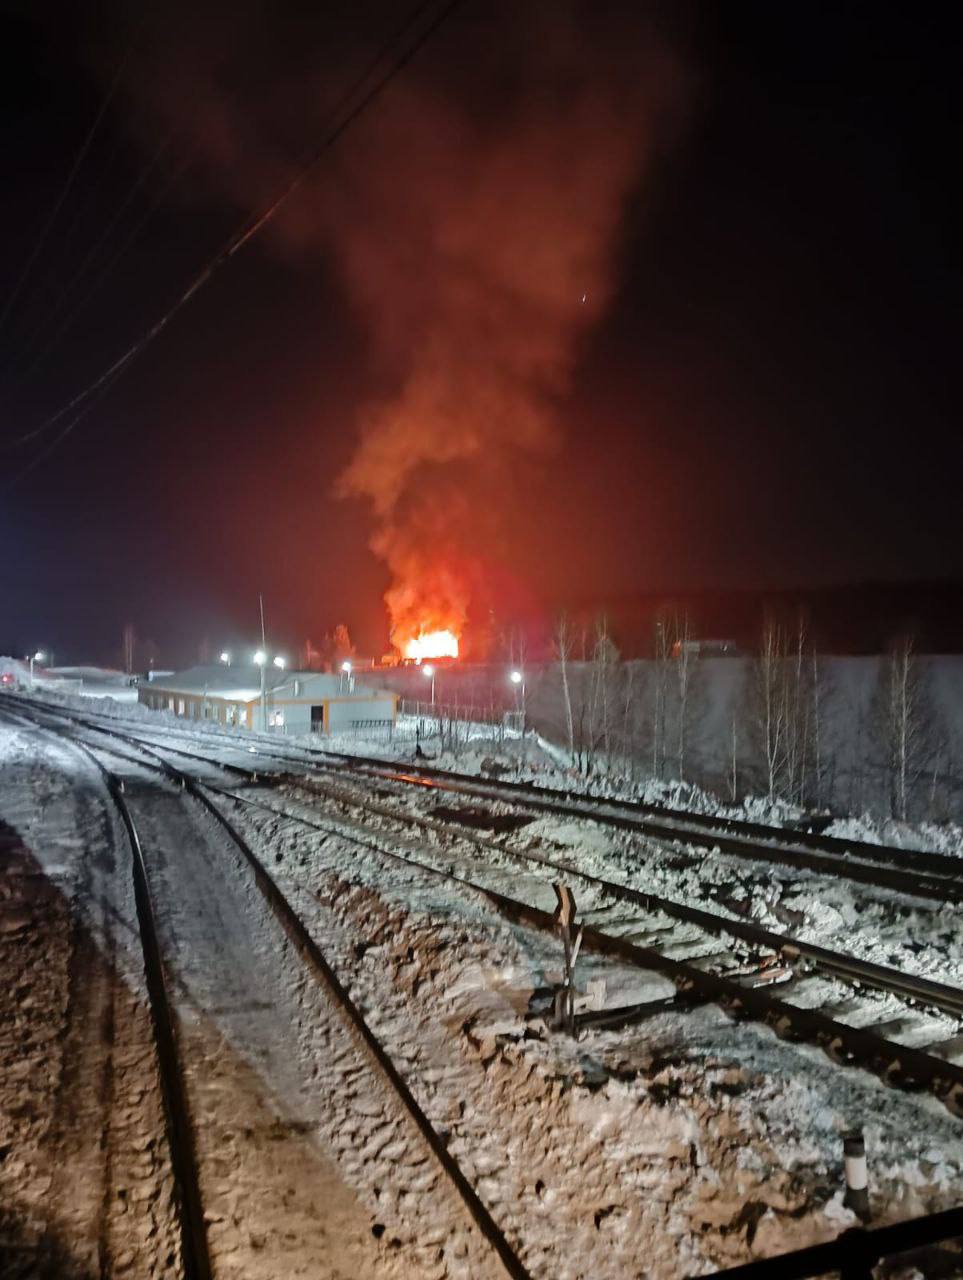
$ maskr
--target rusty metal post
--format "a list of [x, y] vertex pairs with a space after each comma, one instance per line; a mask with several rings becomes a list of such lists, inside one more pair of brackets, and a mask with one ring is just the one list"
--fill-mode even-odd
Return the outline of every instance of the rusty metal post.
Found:
[[563, 979], [561, 987], [556, 994], [554, 1009], [554, 1024], [557, 1028], [567, 1030], [571, 1035], [575, 1036], [574, 979], [575, 964], [582, 941], [582, 928], [575, 929], [576, 902], [571, 891], [566, 885], [555, 883], [553, 887], [556, 893], [557, 905], [554, 916], [556, 929], [562, 941], [564, 958]]

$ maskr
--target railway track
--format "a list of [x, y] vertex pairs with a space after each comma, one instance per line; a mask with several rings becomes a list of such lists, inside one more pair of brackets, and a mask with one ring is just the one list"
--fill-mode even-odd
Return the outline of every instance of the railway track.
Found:
[[[142, 843], [120, 780], [88, 746], [72, 737], [65, 739], [100, 776], [107, 794], [123, 825], [128, 843], [145, 979], [154, 1033], [157, 1065], [163, 1100], [167, 1141], [181, 1230], [181, 1258], [185, 1280], [210, 1280], [211, 1270], [197, 1171], [197, 1159], [167, 975], [161, 955], [156, 913]], [[21, 725], [45, 728], [29, 715], [13, 715], [4, 707], [3, 714]], [[62, 731], [44, 729], [64, 740]]]
[[[420, 764], [408, 764], [330, 751], [311, 751], [268, 742], [260, 734], [248, 747], [225, 734], [215, 733], [211, 736], [228, 749], [245, 754], [252, 749], [263, 757], [290, 765], [305, 766], [319, 773], [348, 773], [403, 787], [429, 789], [492, 802], [510, 804], [530, 813], [577, 818], [666, 842], [707, 851], [716, 850], [740, 859], [829, 875], [935, 902], [963, 904], [963, 868], [959, 859], [944, 855], [844, 839], [739, 820], [687, 813], [637, 801], [600, 798], [576, 792], [565, 792], [517, 781], [487, 781]], [[110, 717], [95, 717], [55, 708], [60, 715], [108, 732], [118, 726]], [[147, 732], [197, 742], [189, 733], [166, 726]], [[136, 737], [142, 726], [128, 725], [125, 730]]]
[[[44, 715], [47, 709], [33, 707], [12, 713], [8, 706], [4, 715], [64, 738], [96, 766], [121, 817], [130, 842], [147, 977], [156, 1032], [170, 1142], [181, 1211], [184, 1274], [191, 1280], [207, 1280], [212, 1270], [204, 1220], [202, 1180], [198, 1172], [197, 1143], [180, 1055], [176, 1020], [159, 939], [148, 864], [122, 780], [99, 756], [108, 754], [162, 775], [198, 803], [225, 834], [250, 870], [260, 894], [313, 977], [345, 1019], [382, 1080], [407, 1115], [480, 1236], [482, 1250], [488, 1250], [495, 1273], [525, 1280], [530, 1273], [448, 1150], [445, 1140], [434, 1128], [406, 1082], [281, 887], [230, 819], [214, 804], [202, 785], [135, 737], [116, 732], [109, 735], [134, 751], [79, 739], [62, 717]], [[104, 736], [105, 731], [92, 724], [86, 728]]]
[[[848, 983], [896, 995], [905, 1001], [941, 1011], [963, 1021], [963, 990], [952, 986], [842, 953], [784, 934], [777, 933], [751, 921], [731, 918], [670, 899], [584, 871], [571, 861], [552, 858], [532, 850], [511, 848], [468, 832], [458, 832], [458, 840], [481, 851], [484, 857], [510, 861], [522, 866], [544, 868], [556, 880], [561, 878], [580, 883], [615, 900], [692, 925], [709, 935], [741, 940], [762, 952], [769, 952], [791, 965], [801, 964]], [[450, 833], [451, 828], [438, 819], [407, 813], [365, 798], [363, 809], [407, 826], [438, 833]], [[362, 802], [343, 791], [286, 778], [284, 784], [360, 807]], [[271, 784], [262, 774], [256, 781]], [[253, 770], [247, 781], [255, 781]]]
[[[549, 874], [577, 880], [611, 902], [628, 903], [650, 916], [654, 911], [699, 929], [703, 937], [721, 937], [749, 945], [757, 960], [746, 969], [745, 958], [722, 952], [724, 972], [719, 972], [719, 953], [678, 959], [665, 953], [672, 947], [641, 945], [630, 937], [586, 926], [583, 946], [638, 968], [663, 974], [690, 1000], [715, 1002], [737, 1017], [750, 1017], [771, 1027], [784, 1037], [804, 1039], [822, 1046], [838, 1061], [871, 1069], [889, 1084], [930, 1089], [954, 1114], [963, 1114], [963, 1069], [954, 1062], [890, 1038], [871, 1027], [852, 1025], [821, 1010], [776, 997], [753, 983], [766, 980], [773, 956], [793, 970], [787, 989], [804, 985], [807, 970], [815, 969], [845, 984], [894, 995], [907, 1003], [937, 1009], [958, 1020], [963, 1012], [963, 991], [781, 935], [744, 921], [737, 921], [663, 899], [580, 871], [576, 867], [536, 855], [489, 845], [488, 853], [541, 867]], [[509, 918], [539, 930], [553, 932], [556, 925], [552, 913], [498, 891], [485, 884], [383, 847], [382, 839], [378, 850], [485, 895]], [[287, 784], [308, 788], [318, 783], [282, 775], [269, 777], [255, 769], [227, 763], [183, 749], [164, 746], [161, 750], [214, 766], [247, 783]], [[123, 730], [90, 725], [93, 730], [125, 741], [139, 750], [157, 753]], [[422, 827], [433, 822], [380, 807], [381, 812], [394, 820]], [[185, 774], [166, 763], [165, 767], [186, 786], [198, 786]], [[642, 935], [651, 934], [651, 919], [636, 922]], [[207, 786], [237, 800], [233, 791]], [[379, 807], [365, 800], [365, 809], [374, 813]], [[476, 837], [470, 838], [477, 849], [485, 844]]]
[[[765, 948], [797, 967], [800, 963], [845, 981], [880, 991], [890, 991], [902, 999], [938, 1009], [959, 1018], [962, 1006], [957, 989], [912, 973], [905, 973], [766, 929], [757, 924], [706, 911], [589, 874], [569, 862], [560, 862], [526, 850], [513, 850], [510, 854], [518, 860], [541, 864], [606, 892], [613, 898], [693, 924], [711, 935], [737, 938], [758, 948]], [[270, 781], [271, 775], [250, 767], [217, 760], [182, 746], [168, 750], [206, 763], [246, 781]], [[378, 805], [365, 797], [365, 807], [400, 822], [442, 831], [445, 824]], [[942, 903], [952, 896], [941, 883], [931, 894]], [[507, 856], [503, 846], [488, 842], [487, 848], [493, 856]], [[956, 859], [940, 858], [933, 865], [957, 867]], [[325, 785], [296, 778], [281, 779], [297, 785]], [[462, 838], [480, 847], [487, 844], [478, 837], [463, 834]], [[275, 759], [286, 760], [286, 753], [280, 750], [274, 755]], [[116, 731], [116, 725], [106, 725], [103, 732]], [[174, 731], [170, 735], [183, 742], [184, 736]], [[374, 775], [384, 781], [381, 769]], [[358, 776], [365, 779], [370, 775], [363, 771]], [[913, 888], [921, 887], [913, 877]], [[334, 772], [343, 777], [342, 769]], [[469, 794], [477, 796], [475, 788]]]
[[[793, 940], [739, 923], [666, 903], [676, 917], [701, 924], [704, 935], [726, 934], [752, 943], [749, 957], [726, 950], [705, 954], [705, 941], [684, 944], [701, 954], [680, 961], [665, 953], [681, 941], [675, 935], [663, 939], [659, 948], [635, 942], [623, 932], [629, 922], [645, 934], [659, 933], [651, 921], [621, 922], [620, 933], [605, 932], [594, 925], [584, 927], [583, 947], [643, 970], [662, 974], [674, 984], [683, 1002], [712, 1002], [736, 1017], [747, 1017], [771, 1027], [783, 1038], [804, 1040], [823, 1047], [837, 1063], [871, 1069], [886, 1083], [901, 1088], [929, 1088], [954, 1114], [963, 1115], [963, 1067], [939, 1057], [887, 1038], [870, 1027], [849, 1025], [823, 1012], [770, 995], [767, 987], [774, 973], [771, 963], [776, 955], [791, 966], [797, 963]], [[796, 944], [809, 953], [813, 966], [845, 984], [894, 995], [911, 1004], [937, 1008], [959, 1020], [963, 1007], [963, 991], [923, 979], [906, 979], [898, 972], [842, 954]], [[555, 913], [492, 888], [486, 880], [453, 873], [450, 850], [439, 853], [433, 862], [425, 849], [416, 857], [385, 846], [384, 833], [355, 824], [365, 835], [367, 848], [485, 895], [509, 920], [555, 935]], [[599, 878], [582, 875], [572, 868], [533, 858], [569, 879], [594, 885], [606, 898], [635, 903], [650, 911], [654, 899]], [[213, 788], [227, 800], [252, 804], [315, 829], [353, 838], [343, 822], [318, 822], [223, 788]], [[597, 1022], [615, 1026], [654, 1011], [640, 1007], [623, 1009]], [[589, 906], [588, 916], [611, 914], [611, 903]], [[804, 973], [795, 973], [786, 984], [800, 986], [806, 979]], [[525, 855], [510, 855], [521, 863]]]

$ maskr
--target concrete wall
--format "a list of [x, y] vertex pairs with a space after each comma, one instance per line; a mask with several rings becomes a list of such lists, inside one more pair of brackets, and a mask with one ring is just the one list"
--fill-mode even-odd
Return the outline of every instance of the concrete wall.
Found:
[[[878, 709], [879, 688], [886, 674], [886, 658], [829, 655], [820, 659], [821, 777], [819, 803], [840, 812], [885, 811], [887, 800], [885, 754]], [[733, 728], [736, 732], [738, 793], [764, 791], [754, 689], [754, 661], [751, 657], [699, 659], [691, 664], [685, 778], [724, 795], [730, 786]], [[963, 819], [963, 655], [921, 655], [918, 664], [925, 723], [912, 799], [912, 817]], [[611, 689], [614, 721], [628, 724], [640, 774], [651, 774], [657, 671], [653, 661], [639, 660], [625, 663], [615, 675]], [[568, 740], [564, 699], [558, 667], [546, 667], [530, 673], [527, 702], [528, 723], [560, 745]], [[677, 670], [674, 663], [669, 667], [664, 717], [666, 745], [662, 776], [669, 779], [679, 775], [675, 755], [678, 720]], [[575, 720], [592, 699], [593, 671], [587, 663], [571, 663], [569, 677]]]
[[362, 699], [347, 699], [333, 698], [328, 701], [328, 730], [332, 732], [363, 725], [390, 722], [394, 721], [396, 701], [392, 695]]
[[[268, 731], [274, 731], [276, 727], [288, 737], [312, 733], [312, 707], [323, 707], [323, 732], [337, 732], [369, 724], [391, 723], [395, 720], [396, 702], [392, 695], [385, 694], [381, 696], [330, 697], [312, 701], [290, 700], [268, 697]], [[253, 728], [259, 732], [262, 728], [261, 704], [257, 702], [250, 707]], [[283, 717], [283, 724], [277, 727], [271, 719], [279, 713]]]

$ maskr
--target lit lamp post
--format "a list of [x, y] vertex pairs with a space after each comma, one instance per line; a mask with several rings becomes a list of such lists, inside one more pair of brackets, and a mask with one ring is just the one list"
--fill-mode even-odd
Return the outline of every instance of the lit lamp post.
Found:
[[[273, 665], [279, 670], [284, 670], [286, 663], [284, 656], [277, 655], [273, 659]], [[274, 728], [284, 728], [284, 719], [283, 712], [279, 714], [275, 709], [275, 719]]]
[[220, 662], [227, 666], [231, 666], [231, 654], [227, 651], [223, 651], [220, 655]]
[[343, 693], [345, 688], [345, 682], [347, 679], [348, 692], [351, 693], [351, 681], [352, 665], [350, 661], [344, 660], [341, 665], [341, 672], [339, 692]]
[[29, 671], [30, 687], [34, 688], [34, 662], [42, 662], [46, 660], [46, 655], [44, 651], [38, 650], [29, 656]]
[[520, 700], [521, 712], [521, 722], [522, 734], [524, 738], [526, 723], [526, 694], [524, 673], [519, 670], [513, 670], [510, 674], [509, 678], [512, 684], [516, 686], [517, 694], [517, 704]]
[[[254, 652], [253, 661], [260, 669], [260, 698], [262, 714], [262, 732], [268, 732], [266, 669], [270, 657], [266, 651], [262, 649]], [[280, 655], [275, 655], [271, 661], [273, 666], [282, 671], [286, 664], [286, 659]]]
[[431, 680], [431, 704], [433, 708], [435, 704], [435, 677], [436, 673], [434, 667], [430, 665], [425, 665], [422, 669], [424, 677]]
[[260, 698], [262, 714], [262, 732], [267, 732], [267, 710], [266, 687], [266, 672], [267, 654], [262, 650], [258, 650], [253, 656], [253, 661], [260, 669]]

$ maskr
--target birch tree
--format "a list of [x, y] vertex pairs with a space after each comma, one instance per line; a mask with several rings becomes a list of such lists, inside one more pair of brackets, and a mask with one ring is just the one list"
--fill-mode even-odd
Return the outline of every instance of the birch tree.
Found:
[[809, 804], [818, 790], [822, 765], [822, 721], [821, 670], [804, 621], [801, 615], [791, 630], [772, 617], [764, 625], [760, 649], [754, 664], [753, 723], [762, 761], [763, 780], [768, 800], [783, 798], [801, 805]]
[[685, 773], [691, 667], [693, 652], [688, 614], [684, 612], [681, 617], [674, 620], [674, 638], [671, 651], [676, 655], [676, 667], [678, 702], [677, 735], [677, 766], [679, 781], [685, 781]]
[[785, 655], [785, 642], [783, 629], [772, 619], [767, 619], [763, 631], [762, 641], [756, 664], [757, 723], [764, 764], [764, 777], [769, 803], [774, 801], [785, 765], [786, 745], [786, 708], [784, 671]]
[[652, 752], [652, 770], [653, 776], [660, 779], [664, 776], [666, 725], [666, 709], [670, 653], [672, 642], [668, 615], [663, 611], [657, 616], [655, 626], [655, 653]]
[[877, 729], [882, 741], [890, 814], [901, 822], [907, 819], [916, 785], [926, 765], [929, 749], [927, 694], [924, 678], [912, 636], [904, 636], [897, 641], [881, 668], [877, 699]]
[[575, 765], [575, 741], [571, 686], [569, 676], [569, 665], [573, 648], [573, 638], [571, 625], [567, 616], [563, 613], [558, 620], [554, 640], [555, 652], [560, 671], [564, 705], [568, 748], [570, 763]]
[[614, 723], [614, 711], [620, 660], [619, 652], [609, 633], [606, 620], [601, 616], [596, 623], [592, 659], [590, 706], [590, 745], [594, 757], [600, 748], [604, 754], [607, 768], [611, 767]]

